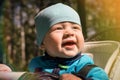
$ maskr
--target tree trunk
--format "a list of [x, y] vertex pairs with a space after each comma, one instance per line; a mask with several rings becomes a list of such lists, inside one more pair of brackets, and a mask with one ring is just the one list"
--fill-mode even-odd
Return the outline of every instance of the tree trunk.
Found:
[[[3, 6], [4, 0], [0, 0], [0, 63], [3, 63], [4, 62], [3, 58], [4, 60], [4, 54], [5, 56], [4, 52], [3, 43], [3, 28], [2, 21], [3, 23], [2, 16], [2, 11], [3, 13], [2, 9], [3, 11]], [[5, 57], [5, 59], [6, 59], [6, 58]]]
[[86, 23], [86, 19], [85, 8], [85, 0], [77, 0], [77, 6], [79, 15], [80, 15], [82, 27], [84, 36], [84, 38], [87, 38]]

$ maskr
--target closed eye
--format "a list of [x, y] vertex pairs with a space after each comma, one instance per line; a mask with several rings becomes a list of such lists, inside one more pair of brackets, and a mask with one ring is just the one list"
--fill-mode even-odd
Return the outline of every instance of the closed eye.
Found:
[[77, 26], [73, 26], [72, 29], [82, 30], [81, 29], [81, 28]]
[[56, 27], [55, 30], [63, 30], [63, 27]]

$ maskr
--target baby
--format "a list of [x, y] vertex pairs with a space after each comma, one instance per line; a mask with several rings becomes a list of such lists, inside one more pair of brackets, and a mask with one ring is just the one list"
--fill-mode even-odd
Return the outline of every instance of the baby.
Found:
[[[59, 75], [60, 76], [59, 79], [62, 80], [108, 80], [108, 76], [107, 75], [103, 69], [97, 66], [93, 68], [88, 72], [87, 76], [83, 76], [84, 73], [82, 74], [79, 73], [80, 70], [82, 70], [82, 68], [88, 65], [94, 65], [93, 59], [91, 57], [81, 52], [84, 46], [84, 39], [82, 31], [82, 27], [79, 15], [78, 14], [75, 10], [67, 5], [61, 3], [57, 3], [46, 8], [39, 12], [37, 16], [35, 18], [35, 22], [37, 34], [37, 43], [39, 46], [42, 51], [43, 49], [43, 51], [45, 55], [33, 58], [29, 64], [29, 70], [32, 72], [39, 72], [43, 71]], [[77, 74], [79, 75], [74, 75]], [[82, 53], [82, 55], [80, 54]]]

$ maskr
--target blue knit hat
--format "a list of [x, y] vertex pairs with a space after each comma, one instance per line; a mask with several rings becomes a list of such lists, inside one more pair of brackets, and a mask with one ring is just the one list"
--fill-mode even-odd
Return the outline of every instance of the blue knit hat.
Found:
[[61, 3], [58, 3], [56, 4], [46, 8], [39, 12], [37, 16], [35, 18], [35, 23], [37, 34], [37, 44], [40, 46], [42, 42], [42, 41], [44, 38], [44, 37], [50, 28], [54, 25], [61, 22], [67, 21], [79, 24], [80, 26], [81, 24], [80, 18], [77, 12], [72, 8], [66, 5]]

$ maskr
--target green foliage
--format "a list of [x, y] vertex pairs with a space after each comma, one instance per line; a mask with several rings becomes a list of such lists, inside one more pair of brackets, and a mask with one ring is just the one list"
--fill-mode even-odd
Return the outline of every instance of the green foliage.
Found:
[[[88, 33], [90, 38], [92, 36], [93, 39], [95, 35], [98, 36], [102, 37], [98, 39], [94, 39], [97, 40], [119, 40], [115, 38], [119, 37], [117, 36], [119, 31], [116, 32], [116, 30], [111, 31], [110, 29], [112, 28], [113, 29], [120, 28], [120, 23], [119, 25], [120, 20], [119, 15], [120, 17], [120, 10], [119, 5], [118, 7], [120, 1], [118, 0], [112, 0], [108, 1], [104, 0], [86, 0], [86, 12], [87, 16], [86, 14], [87, 18], [86, 16], [87, 30], [89, 31]], [[111, 36], [111, 32], [113, 32], [114, 36], [115, 37]], [[91, 34], [90, 36], [89, 32], [94, 32], [94, 34]], [[108, 33], [103, 32], [105, 31]], [[106, 35], [106, 36], [103, 35], [107, 34]], [[101, 32], [101, 36], [100, 34]], [[111, 37], [113, 38], [110, 38]]]

